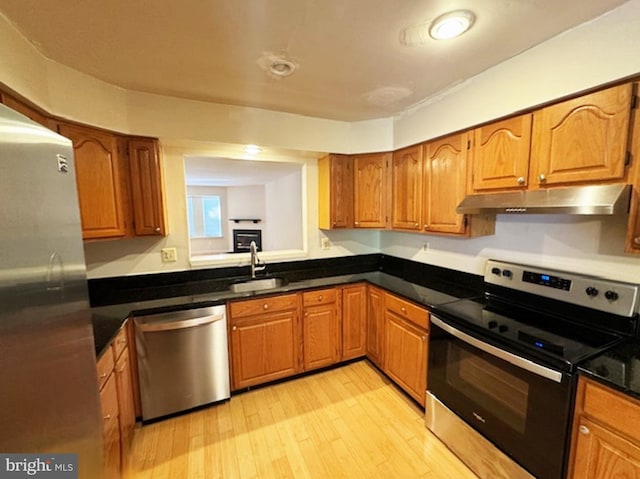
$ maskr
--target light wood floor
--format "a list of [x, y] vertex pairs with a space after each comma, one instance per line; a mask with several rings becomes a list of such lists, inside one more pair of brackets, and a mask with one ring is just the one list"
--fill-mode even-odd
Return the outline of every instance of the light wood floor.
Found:
[[342, 367], [233, 396], [231, 400], [205, 409], [138, 428], [134, 436], [130, 466], [125, 478], [145, 479], [216, 478], [224, 479], [279, 478], [311, 479], [358, 478], [382, 478], [477, 479], [424, 425], [423, 412], [367, 361], [359, 361]]

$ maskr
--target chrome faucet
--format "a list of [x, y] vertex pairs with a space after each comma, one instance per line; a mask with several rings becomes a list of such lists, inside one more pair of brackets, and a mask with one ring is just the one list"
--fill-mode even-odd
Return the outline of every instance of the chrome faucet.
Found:
[[267, 266], [263, 263], [261, 263], [257, 255], [257, 246], [255, 241], [251, 241], [250, 246], [250, 256], [251, 278], [255, 278], [256, 271], [263, 271]]

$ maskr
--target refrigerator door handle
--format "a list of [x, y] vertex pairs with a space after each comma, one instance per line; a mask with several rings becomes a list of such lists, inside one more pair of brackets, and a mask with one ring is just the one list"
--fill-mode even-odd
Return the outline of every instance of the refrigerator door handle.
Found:
[[[47, 291], [64, 291], [64, 264], [61, 256], [55, 251], [50, 254], [45, 281]], [[56, 274], [55, 270], [59, 267], [58, 280], [55, 280]]]

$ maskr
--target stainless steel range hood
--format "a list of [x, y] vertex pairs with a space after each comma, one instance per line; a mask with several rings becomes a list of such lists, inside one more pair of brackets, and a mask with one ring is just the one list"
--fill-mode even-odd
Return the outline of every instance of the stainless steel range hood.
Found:
[[457, 213], [468, 214], [559, 214], [582, 215], [613, 215], [627, 213], [630, 201], [631, 185], [621, 184], [601, 185], [543, 189], [539, 190], [470, 195], [466, 197], [456, 208]]

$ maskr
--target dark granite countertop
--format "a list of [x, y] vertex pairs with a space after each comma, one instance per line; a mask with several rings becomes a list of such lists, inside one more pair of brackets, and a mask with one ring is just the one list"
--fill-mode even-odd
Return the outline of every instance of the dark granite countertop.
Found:
[[640, 339], [634, 338], [623, 343], [582, 364], [579, 368], [580, 373], [640, 400]]
[[361, 282], [365, 281], [411, 300], [428, 308], [464, 297], [471, 297], [477, 295], [476, 291], [457, 288], [454, 295], [438, 290], [415, 284], [393, 275], [376, 271], [372, 272], [333, 276], [295, 281], [281, 287], [264, 291], [243, 293], [231, 293], [224, 284], [224, 290], [217, 290], [213, 283], [212, 292], [188, 296], [181, 296], [96, 307], [92, 308], [92, 318], [95, 340], [96, 353], [99, 357], [112, 340], [130, 314], [144, 315], [174, 310], [187, 309], [211, 306], [232, 300], [245, 299], [269, 295]]

